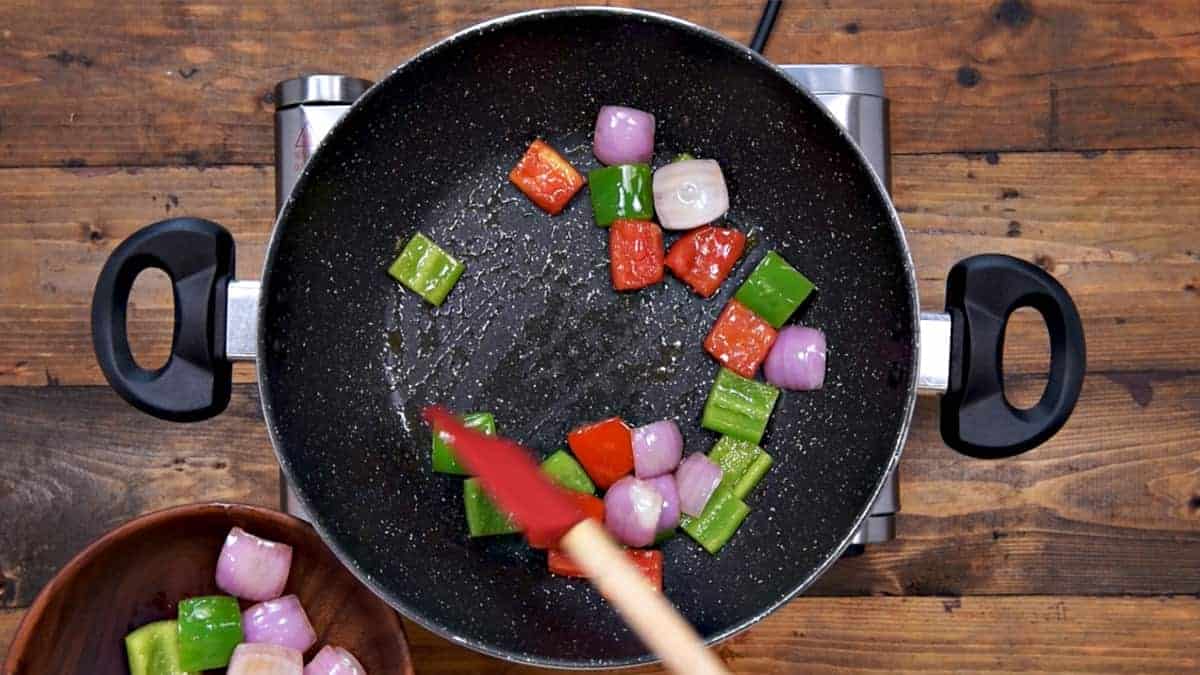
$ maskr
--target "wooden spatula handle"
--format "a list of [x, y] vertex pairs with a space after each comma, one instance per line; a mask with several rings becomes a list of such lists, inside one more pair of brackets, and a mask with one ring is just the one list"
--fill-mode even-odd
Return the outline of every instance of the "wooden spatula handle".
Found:
[[729, 675], [725, 665], [708, 649], [695, 631], [661, 593], [652, 587], [630, 561], [624, 552], [594, 520], [585, 519], [562, 538], [561, 546], [648, 647], [660, 657], [667, 668], [682, 675]]

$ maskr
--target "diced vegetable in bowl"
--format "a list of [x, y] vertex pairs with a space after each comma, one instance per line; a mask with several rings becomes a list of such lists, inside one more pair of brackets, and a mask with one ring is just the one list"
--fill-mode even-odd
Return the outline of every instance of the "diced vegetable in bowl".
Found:
[[304, 668], [303, 675], [366, 675], [366, 670], [352, 653], [343, 648], [326, 644]]
[[244, 638], [241, 622], [241, 613], [237, 600], [229, 596], [202, 596], [180, 601], [178, 609], [178, 627], [180, 654], [180, 666], [187, 671], [197, 671], [227, 666], [233, 650]]
[[226, 675], [305, 675], [301, 651], [272, 644], [256, 644], [246, 643], [240, 645], [235, 649]]
[[187, 675], [187, 671], [181, 667], [178, 631], [178, 622], [174, 620], [163, 620], [144, 625], [125, 636], [124, 641], [131, 675]]
[[246, 642], [275, 644], [304, 652], [317, 641], [317, 636], [297, 596], [288, 595], [276, 599], [262, 602], [247, 609], [242, 616], [243, 630]]
[[254, 601], [261, 601], [279, 597], [282, 593], [287, 581], [292, 559], [292, 547], [285, 544], [265, 540], [248, 533], [235, 526], [227, 536], [217, 562], [216, 581], [218, 588], [233, 596]]
[[292, 594], [281, 597], [290, 572], [293, 547], [258, 537], [235, 526], [227, 535], [216, 563], [216, 579], [219, 587], [247, 599], [262, 601], [242, 612], [236, 597], [220, 595], [185, 598], [178, 603], [177, 620], [157, 621], [143, 626], [126, 635], [124, 641], [131, 675], [188, 675], [211, 669], [224, 668], [231, 675], [364, 675], [366, 669], [345, 649], [327, 647], [313, 660], [314, 670], [304, 669], [302, 653], [316, 643], [317, 635], [298, 597]]

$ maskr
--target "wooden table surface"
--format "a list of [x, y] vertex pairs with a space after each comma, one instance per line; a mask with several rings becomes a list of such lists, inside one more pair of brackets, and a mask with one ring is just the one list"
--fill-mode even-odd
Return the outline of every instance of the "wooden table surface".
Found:
[[[900, 539], [838, 564], [809, 593], [718, 649], [737, 672], [917, 670], [1188, 672], [1200, 670], [1200, 170], [1200, 10], [1195, 0], [1112, 2], [926, 0], [920, 3], [788, 0], [766, 53], [777, 62], [859, 62], [883, 66], [891, 99], [895, 196], [917, 264], [924, 307], [940, 307], [946, 270], [960, 257], [993, 250], [1035, 261], [1060, 279], [1079, 304], [1089, 344], [1089, 372], [1075, 416], [1053, 441], [1019, 458], [988, 463], [959, 457], [940, 442], [935, 401], [922, 400], [901, 467]], [[272, 218], [272, 84], [302, 71], [342, 71], [375, 79], [428, 43], [474, 22], [531, 5], [530, 0], [410, 2], [79, 2], [18, 0], [0, 4], [0, 639], [4, 646], [38, 590], [67, 559], [98, 534], [139, 513], [205, 498], [277, 505], [277, 471], [261, 417], [251, 366], [240, 366], [229, 412], [194, 426], [162, 423], [132, 410], [106, 386], [91, 354], [89, 298], [100, 265], [116, 243], [151, 221], [181, 213], [219, 220], [235, 232], [242, 278], [257, 278]], [[129, 319], [135, 350], [146, 364], [162, 363], [171, 335], [170, 293], [160, 277], [139, 281]], [[1005, 361], [1011, 398], [1030, 403], [1040, 391], [1047, 359], [1044, 330], [1023, 316], [1011, 331]], [[666, 0], [642, 3], [747, 41], [757, 18], [759, 2]], [[410, 633], [419, 673], [528, 672], [460, 649], [412, 626]]]

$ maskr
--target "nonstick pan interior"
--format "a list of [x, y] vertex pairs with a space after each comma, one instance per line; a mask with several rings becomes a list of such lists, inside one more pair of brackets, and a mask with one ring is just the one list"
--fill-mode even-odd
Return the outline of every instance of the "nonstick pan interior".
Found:
[[[769, 249], [777, 249], [820, 287], [794, 320], [826, 331], [831, 348], [826, 386], [819, 392], [784, 392], [763, 443], [777, 463], [747, 500], [753, 511], [731, 542], [714, 558], [683, 534], [666, 544], [665, 592], [702, 634], [715, 640], [743, 628], [799, 591], [830, 563], [868, 506], [902, 442], [912, 407], [916, 309], [911, 269], [895, 217], [861, 158], [818, 105], [757, 56], [725, 39], [673, 20], [625, 11], [571, 10], [521, 15], [468, 31], [420, 55], [367, 93], [337, 126], [311, 161], [279, 221], [265, 272], [259, 366], [266, 416], [282, 465], [323, 535], [355, 573], [408, 617], [460, 643], [511, 660], [569, 667], [617, 666], [650, 660], [644, 648], [587, 583], [548, 575], [543, 556], [515, 537], [472, 540], [466, 536], [460, 479], [430, 472], [430, 435], [419, 419], [420, 407], [436, 401], [459, 411], [493, 411], [501, 431], [546, 454], [565, 446], [566, 431], [581, 423], [618, 414], [636, 425], [668, 417], [679, 421], [689, 452], [707, 451], [717, 436], [699, 428], [699, 413], [717, 369], [700, 343], [737, 284]], [[728, 222], [751, 233], [749, 252], [716, 297], [703, 301], [675, 279], [636, 293], [615, 293], [607, 272], [607, 230], [595, 226], [585, 191], [559, 217], [546, 216], [509, 184], [506, 174], [533, 138], [544, 137], [583, 171], [599, 166], [589, 150], [595, 114], [607, 102], [653, 111], [658, 121], [656, 163], [683, 151], [721, 161], [732, 197]], [[401, 243], [419, 230], [466, 262], [467, 271], [442, 307], [434, 309], [390, 280], [385, 271]]]

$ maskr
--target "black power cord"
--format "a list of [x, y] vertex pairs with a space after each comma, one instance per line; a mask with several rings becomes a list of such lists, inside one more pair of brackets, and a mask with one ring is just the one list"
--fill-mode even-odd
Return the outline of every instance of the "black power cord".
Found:
[[782, 4], [782, 0], [767, 0], [765, 7], [756, 28], [749, 47], [755, 52], [762, 53], [768, 40]]

